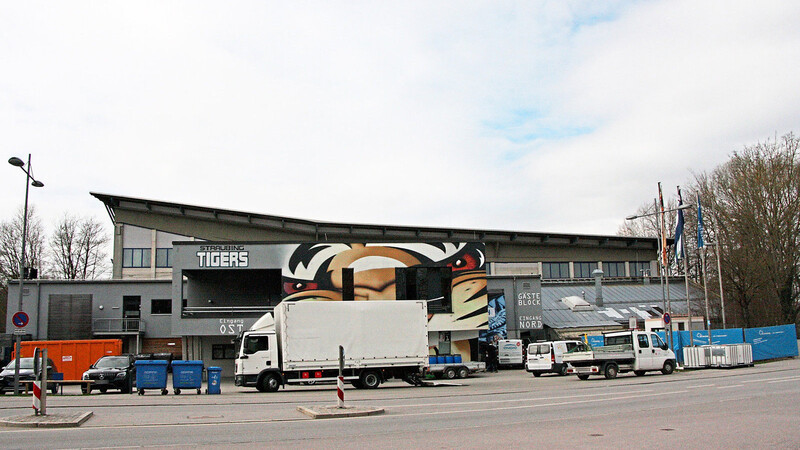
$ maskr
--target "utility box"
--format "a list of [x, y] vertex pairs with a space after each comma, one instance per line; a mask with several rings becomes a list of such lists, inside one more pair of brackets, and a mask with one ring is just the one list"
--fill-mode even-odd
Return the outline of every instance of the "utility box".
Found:
[[21, 341], [21, 357], [32, 357], [36, 348], [48, 350], [48, 356], [53, 361], [63, 374], [65, 380], [80, 380], [84, 372], [102, 356], [115, 355], [121, 355], [123, 342], [119, 339], [99, 339], [97, 340], [70, 340], [48, 341]]

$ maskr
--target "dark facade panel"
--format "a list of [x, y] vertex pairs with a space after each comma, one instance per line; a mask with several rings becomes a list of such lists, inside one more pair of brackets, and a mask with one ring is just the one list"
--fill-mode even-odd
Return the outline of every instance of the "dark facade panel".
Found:
[[91, 313], [92, 295], [73, 295], [55, 294], [49, 296], [48, 309], [48, 339], [54, 340], [92, 339], [92, 317]]

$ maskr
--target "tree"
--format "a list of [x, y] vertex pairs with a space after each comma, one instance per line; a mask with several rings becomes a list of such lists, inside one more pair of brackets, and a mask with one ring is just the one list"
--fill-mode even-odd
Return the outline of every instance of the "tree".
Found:
[[[24, 208], [20, 208], [16, 216], [10, 220], [0, 223], [0, 284], [6, 288], [9, 280], [18, 279], [20, 275], [19, 270], [21, 258]], [[44, 232], [40, 219], [36, 216], [35, 207], [31, 205], [28, 210], [25, 257], [25, 266], [38, 269], [41, 277], [44, 255]]]
[[52, 275], [57, 278], [66, 279], [95, 279], [105, 275], [108, 268], [106, 260], [105, 246], [109, 240], [102, 225], [93, 218], [78, 218], [66, 213], [57, 224], [49, 243], [49, 247], [51, 258]]
[[707, 230], [718, 244], [717, 249], [720, 253], [726, 294], [738, 307], [745, 326], [773, 325], [781, 323], [796, 323], [800, 312], [800, 153], [800, 140], [791, 133], [780, 138], [745, 147], [742, 151], [734, 152], [730, 160], [708, 174], [702, 173], [695, 176], [695, 189], [700, 195], [704, 210]]

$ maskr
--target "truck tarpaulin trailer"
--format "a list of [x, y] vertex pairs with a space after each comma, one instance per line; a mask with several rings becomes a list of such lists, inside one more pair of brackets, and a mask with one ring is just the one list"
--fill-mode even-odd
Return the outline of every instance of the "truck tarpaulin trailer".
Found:
[[339, 369], [338, 346], [344, 346], [344, 380], [359, 388], [376, 388], [387, 379], [398, 378], [418, 386], [428, 361], [427, 305], [425, 301], [402, 300], [398, 301], [311, 301], [283, 302], [275, 307], [274, 314], [268, 313], [240, 336], [235, 367], [235, 384], [239, 386], [254, 387], [263, 392], [273, 392], [287, 384], [306, 384], [336, 381]]

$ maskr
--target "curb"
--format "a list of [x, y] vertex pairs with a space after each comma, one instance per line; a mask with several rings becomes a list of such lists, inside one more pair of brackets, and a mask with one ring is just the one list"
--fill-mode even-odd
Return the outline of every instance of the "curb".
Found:
[[385, 412], [383, 408], [369, 407], [355, 407], [351, 406], [340, 408], [337, 406], [322, 406], [310, 407], [298, 406], [297, 410], [313, 419], [339, 418], [350, 417], [360, 417], [381, 414]]
[[0, 418], [0, 425], [8, 427], [46, 428], [67, 428], [78, 427], [87, 421], [94, 413], [90, 411], [88, 412], [71, 414], [69, 415], [51, 414], [44, 416], [39, 416], [29, 415]]

